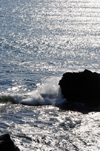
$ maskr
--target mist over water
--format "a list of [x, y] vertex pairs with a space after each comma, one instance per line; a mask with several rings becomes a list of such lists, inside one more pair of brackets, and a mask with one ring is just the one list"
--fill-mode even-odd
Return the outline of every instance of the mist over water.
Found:
[[99, 141], [100, 137], [99, 132], [100, 126], [99, 124], [100, 120], [99, 116], [100, 116], [99, 112], [92, 112], [85, 115], [81, 113], [72, 111], [63, 111], [56, 107], [57, 104], [62, 104], [65, 100], [62, 95], [58, 84], [63, 74], [68, 71], [72, 72], [81, 71], [88, 69], [100, 73], [100, 4], [99, 0], [51, 0], [15, 0], [4, 0], [0, 2], [0, 134], [9, 133], [21, 151], [38, 150], [72, 150], [87, 151], [94, 150], [99, 151], [100, 149]]

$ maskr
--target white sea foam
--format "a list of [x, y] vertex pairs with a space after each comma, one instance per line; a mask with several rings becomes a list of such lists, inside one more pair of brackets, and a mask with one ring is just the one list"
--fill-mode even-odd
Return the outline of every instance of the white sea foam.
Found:
[[[15, 87], [9, 88], [7, 92], [3, 93], [0, 94], [0, 101], [3, 102], [13, 102], [18, 104], [33, 105], [59, 105], [65, 101], [65, 100], [62, 95], [60, 87], [58, 84], [60, 79], [59, 77], [52, 77], [48, 79], [43, 79], [41, 84], [39, 83], [37, 84], [37, 88], [34, 90], [30, 92], [26, 91], [28, 92], [24, 93], [26, 92], [20, 93], [19, 85], [18, 87]], [[22, 85], [21, 87], [20, 85], [21, 89], [23, 89]]]
[[53, 77], [52, 78], [45, 80], [43, 80], [43, 82], [40, 86], [40, 83], [37, 87], [37, 89], [29, 93], [27, 93], [27, 98], [22, 99], [20, 103], [30, 105], [48, 105], [50, 104], [54, 105], [63, 103], [66, 100], [64, 99], [63, 99], [60, 88], [58, 84], [59, 80], [59, 78]]

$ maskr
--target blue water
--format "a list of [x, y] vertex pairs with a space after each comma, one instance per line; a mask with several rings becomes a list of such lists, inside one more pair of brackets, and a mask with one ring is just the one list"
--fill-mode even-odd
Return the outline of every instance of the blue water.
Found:
[[57, 77], [61, 78], [62, 74], [68, 71], [83, 71], [85, 68], [90, 70], [99, 72], [100, 68], [99, 64], [100, 64], [99, 56], [100, 52], [100, 31], [99, 6], [100, 6], [99, 2], [94, 3], [94, 1], [90, 2], [91, 1], [59, 1], [44, 1], [46, 0], [40, 1], [26, 1], [28, 0], [22, 1], [18, 0], [16, 1], [12, 0], [6, 1], [0, 1], [0, 56], [0, 89], [1, 95], [10, 95], [13, 93], [19, 95], [19, 93], [23, 94], [32, 91], [37, 88], [37, 84], [42, 84], [42, 79], [48, 79], [52, 77]]
[[[62, 76], [62, 74], [68, 71], [72, 72], [75, 71], [82, 71], [86, 69], [100, 73], [100, 4], [99, 0], [46, 0], [4, 0], [0, 2], [0, 100], [0, 104], [5, 106], [2, 110], [5, 108], [10, 115], [10, 110], [6, 103], [10, 103], [13, 113], [13, 109], [16, 111], [14, 115], [17, 114], [17, 106], [14, 106], [11, 102], [15, 103], [19, 107], [21, 112], [22, 107], [21, 103], [27, 105], [33, 105], [33, 109], [27, 106], [28, 110], [33, 110], [34, 105], [46, 105], [53, 104], [51, 105], [59, 104], [65, 101], [62, 97], [58, 83]], [[20, 113], [20, 119], [27, 118], [22, 115]], [[42, 112], [46, 109], [41, 107]], [[26, 113], [24, 109], [23, 108], [23, 113], [27, 114]], [[55, 111], [54, 107], [51, 111]], [[57, 110], [58, 118], [60, 113], [59, 114]], [[93, 150], [98, 150], [98, 147]], [[26, 148], [25, 144], [23, 150]], [[15, 137], [12, 133], [11, 136]], [[5, 111], [1, 114], [5, 114]], [[55, 144], [52, 148], [54, 149]], [[30, 147], [31, 151], [33, 149]], [[62, 148], [64, 151], [64, 147], [62, 147]], [[23, 123], [23, 119], [21, 122]], [[64, 145], [62, 142], [62, 146]]]

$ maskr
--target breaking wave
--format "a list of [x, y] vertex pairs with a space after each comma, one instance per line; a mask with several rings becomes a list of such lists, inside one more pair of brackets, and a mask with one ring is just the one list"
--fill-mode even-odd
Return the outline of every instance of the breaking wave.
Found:
[[36, 105], [34, 106], [41, 105], [59, 105], [66, 101], [65, 100], [62, 95], [61, 90], [58, 84], [59, 80], [60, 79], [55, 77], [48, 79], [47, 80], [43, 80], [42, 84], [37, 84], [37, 88], [34, 90], [33, 91], [21, 94], [20, 93], [16, 94], [11, 94], [1, 95], [0, 100], [1, 103], [11, 102], [14, 103], [28, 105]]

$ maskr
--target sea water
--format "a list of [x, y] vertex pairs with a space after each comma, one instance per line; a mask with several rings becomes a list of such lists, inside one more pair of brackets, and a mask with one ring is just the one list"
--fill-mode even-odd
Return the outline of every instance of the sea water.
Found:
[[56, 106], [66, 101], [62, 96], [60, 88], [58, 83], [64, 73], [68, 71], [73, 72], [82, 71], [86, 69], [100, 73], [100, 4], [99, 0], [29, 0], [4, 0], [0, 2], [0, 134], [9, 133], [12, 139], [21, 151], [28, 151], [41, 150], [46, 151], [53, 150], [86, 151], [100, 150], [100, 112], [92, 112], [85, 114], [76, 111], [65, 111], [61, 110]]

